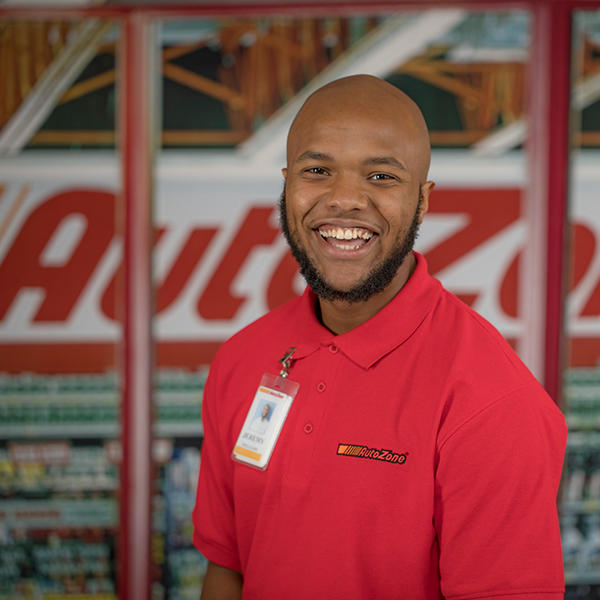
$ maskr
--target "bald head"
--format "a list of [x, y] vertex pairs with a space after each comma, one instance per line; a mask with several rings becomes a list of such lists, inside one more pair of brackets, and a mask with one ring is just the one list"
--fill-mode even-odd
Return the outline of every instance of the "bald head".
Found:
[[422, 113], [416, 104], [401, 90], [381, 79], [370, 75], [355, 75], [336, 80], [320, 88], [308, 98], [298, 113], [289, 131], [287, 145], [287, 159], [288, 165], [293, 161], [301, 144], [302, 135], [305, 128], [318, 126], [332, 119], [347, 119], [348, 124], [357, 119], [369, 120], [373, 128], [391, 132], [401, 140], [405, 150], [403, 159], [409, 166], [421, 183], [426, 182], [430, 159], [430, 147], [428, 131]]

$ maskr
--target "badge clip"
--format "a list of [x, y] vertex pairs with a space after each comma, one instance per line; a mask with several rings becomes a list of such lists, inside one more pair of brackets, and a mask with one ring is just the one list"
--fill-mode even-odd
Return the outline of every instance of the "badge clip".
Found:
[[290, 347], [279, 361], [282, 364], [282, 368], [279, 374], [281, 378], [287, 378], [289, 374], [289, 370], [291, 365], [292, 357], [295, 351], [295, 347]]

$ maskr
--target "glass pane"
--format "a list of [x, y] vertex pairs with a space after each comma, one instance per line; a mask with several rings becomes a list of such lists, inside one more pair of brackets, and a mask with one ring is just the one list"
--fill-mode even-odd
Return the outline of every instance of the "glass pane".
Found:
[[600, 11], [575, 11], [574, 18], [573, 53], [574, 85], [572, 101], [575, 146], [572, 153], [572, 165], [570, 199], [571, 241], [569, 261], [571, 269], [567, 314], [568, 318], [569, 362], [565, 375], [565, 403], [570, 432], [568, 442], [565, 473], [561, 502], [561, 518], [564, 559], [569, 598], [595, 598], [600, 592], [600, 370], [600, 295], [598, 263], [598, 241], [600, 237], [600, 214], [598, 202], [598, 166], [600, 158]]
[[222, 342], [252, 320], [301, 293], [305, 285], [279, 231], [277, 202], [282, 188], [281, 168], [285, 165], [285, 140], [290, 122], [309, 92], [330, 79], [364, 71], [378, 75], [406, 91], [422, 109], [430, 129], [433, 148], [431, 178], [437, 182], [417, 245], [427, 258], [430, 271], [461, 299], [490, 319], [517, 349], [524, 330], [518, 304], [518, 260], [526, 238], [520, 197], [526, 182], [523, 150], [524, 75], [529, 55], [530, 17], [524, 10], [472, 12], [457, 10], [320, 17], [286, 17], [189, 19], [163, 22], [160, 36], [163, 55], [163, 129], [156, 195], [154, 273], [157, 292], [154, 327], [157, 338], [157, 434], [171, 444], [172, 457], [161, 470], [163, 530], [159, 543], [164, 552], [164, 592], [175, 598], [197, 597], [202, 580], [202, 558], [193, 550], [190, 512], [193, 506], [201, 440], [200, 403], [207, 367]]
[[[0, 598], [51, 597], [116, 598], [116, 538], [118, 527], [119, 452], [117, 447], [121, 382], [116, 361], [122, 331], [118, 321], [120, 292], [119, 271], [121, 240], [115, 226], [120, 179], [117, 158], [112, 148], [101, 152], [90, 147], [103, 145], [96, 118], [114, 120], [114, 46], [120, 31], [112, 22], [92, 21], [1, 21], [0, 112], [1, 139], [0, 180], [0, 429]], [[85, 105], [99, 88], [112, 92]], [[105, 61], [108, 75], [98, 81], [100, 62]], [[82, 137], [72, 135], [73, 127], [81, 128]]]

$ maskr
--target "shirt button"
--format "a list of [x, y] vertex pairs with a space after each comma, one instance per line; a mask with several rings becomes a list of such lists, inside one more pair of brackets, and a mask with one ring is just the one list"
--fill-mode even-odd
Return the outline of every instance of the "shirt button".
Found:
[[329, 347], [330, 352], [333, 354], [337, 353], [338, 352], [338, 348], [335, 344], [331, 344]]
[[306, 423], [303, 429], [306, 434], [308, 434], [312, 433], [313, 429], [313, 425], [310, 423]]
[[323, 392], [325, 391], [327, 386], [326, 386], [325, 382], [321, 381], [317, 384], [317, 389], [319, 392]]

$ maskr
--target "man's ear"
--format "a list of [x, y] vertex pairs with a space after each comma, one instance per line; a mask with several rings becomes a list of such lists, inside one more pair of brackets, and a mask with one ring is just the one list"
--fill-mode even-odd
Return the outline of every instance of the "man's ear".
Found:
[[287, 180], [287, 167], [283, 167], [285, 168], [282, 168], [282, 174], [285, 180], [286, 178]]
[[419, 224], [422, 223], [423, 219], [425, 215], [428, 211], [429, 205], [429, 196], [435, 185], [435, 182], [431, 181], [428, 181], [421, 185], [420, 190], [420, 197], [421, 199], [419, 215]]

